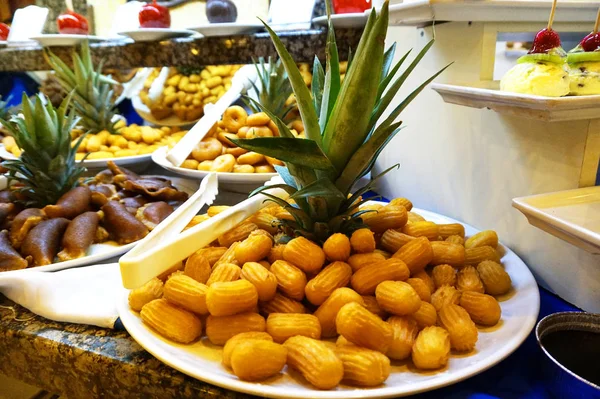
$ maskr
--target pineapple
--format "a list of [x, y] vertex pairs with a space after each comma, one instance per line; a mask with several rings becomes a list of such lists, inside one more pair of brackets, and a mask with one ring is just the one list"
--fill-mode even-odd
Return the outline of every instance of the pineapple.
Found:
[[46, 59], [55, 72], [57, 79], [66, 93], [73, 93], [73, 99], [74, 107], [81, 119], [80, 124], [83, 129], [91, 133], [96, 133], [105, 130], [113, 134], [117, 133], [115, 126], [116, 122], [113, 98], [114, 91], [112, 86], [119, 83], [101, 74], [102, 61], [95, 72], [91, 57], [89, 44], [86, 40], [81, 46], [80, 55], [73, 51], [72, 60], [74, 66], [71, 70], [63, 61], [49, 50], [45, 53]]
[[[393, 122], [406, 107], [444, 68], [419, 86], [382, 121], [378, 123], [395, 95], [410, 74], [434, 43], [429, 42], [403, 73], [395, 77], [408, 54], [392, 67], [395, 45], [384, 52], [384, 46], [388, 23], [388, 4], [386, 0], [379, 15], [372, 10], [355, 55], [349, 62], [345, 80], [341, 81], [340, 66], [333, 27], [329, 21], [326, 72], [318, 59], [314, 60], [311, 87], [309, 91], [296, 64], [274, 31], [265, 24], [289, 77], [297, 102], [307, 139], [297, 139], [276, 114], [260, 103], [253, 103], [275, 120], [281, 137], [231, 140], [242, 148], [281, 160], [288, 166], [276, 168], [286, 184], [279, 185], [288, 192], [295, 205], [291, 205], [278, 197], [270, 196], [272, 200], [280, 204], [292, 215], [294, 220], [280, 220], [288, 236], [300, 235], [322, 243], [332, 234], [340, 232], [349, 236], [355, 230], [366, 227], [361, 218], [361, 195], [372, 187], [375, 181], [398, 165], [393, 166], [374, 178], [369, 185], [352, 194], [351, 189], [360, 178], [370, 172], [379, 154], [400, 129], [401, 122]], [[261, 187], [249, 195], [255, 195], [269, 187]], [[327, 7], [330, 16], [331, 6], [328, 0]]]
[[3, 102], [2, 97], [1, 95], [0, 98], [0, 118], [5, 119], [6, 119], [7, 116], [9, 111], [8, 108], [8, 104], [11, 100], [12, 98], [13, 97], [9, 95]]
[[68, 95], [56, 110], [47, 99], [44, 107], [41, 97], [36, 97], [35, 101], [30, 100], [24, 92], [22, 100], [22, 108], [23, 118], [13, 116], [9, 122], [0, 118], [0, 122], [12, 134], [19, 148], [23, 149], [20, 159], [5, 161], [1, 165], [9, 170], [9, 179], [19, 182], [14, 191], [20, 194], [26, 206], [41, 207], [50, 204], [55, 204], [60, 197], [78, 184], [78, 179], [86, 169], [75, 163], [75, 155], [78, 147], [84, 136], [71, 148], [71, 131], [79, 120], [71, 107], [69, 111], [69, 105], [72, 95]]
[[[274, 115], [283, 120], [289, 112], [295, 105], [286, 105], [286, 102], [292, 93], [292, 88], [283, 64], [280, 59], [275, 62], [269, 57], [266, 66], [263, 58], [261, 57], [258, 62], [254, 62], [260, 82], [260, 88], [253, 81], [252, 86], [259, 103], [264, 107], [271, 111]], [[260, 108], [256, 106], [251, 102], [246, 103], [254, 113], [261, 112]]]

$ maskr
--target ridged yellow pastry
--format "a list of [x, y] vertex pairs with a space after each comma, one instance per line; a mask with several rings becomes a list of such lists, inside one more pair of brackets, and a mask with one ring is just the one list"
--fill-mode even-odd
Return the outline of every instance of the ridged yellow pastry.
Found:
[[567, 64], [556, 64], [549, 62], [540, 62], [531, 63], [521, 63], [514, 66], [502, 77], [500, 84], [500, 90], [510, 92], [551, 97], [560, 97], [569, 94], [570, 90], [569, 70]]

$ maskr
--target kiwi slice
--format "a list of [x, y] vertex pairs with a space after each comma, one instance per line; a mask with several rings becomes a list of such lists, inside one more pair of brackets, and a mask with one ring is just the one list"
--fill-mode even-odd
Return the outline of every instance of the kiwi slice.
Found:
[[558, 64], [564, 64], [564, 57], [558, 56], [560, 55], [541, 53], [535, 53], [533, 54], [528, 54], [523, 56], [518, 59], [517, 63], [529, 63], [544, 62], [548, 62]]
[[595, 51], [591, 52], [579, 52], [569, 53], [567, 57], [567, 63], [572, 64], [583, 62], [596, 61], [596, 62], [600, 61], [600, 51]]

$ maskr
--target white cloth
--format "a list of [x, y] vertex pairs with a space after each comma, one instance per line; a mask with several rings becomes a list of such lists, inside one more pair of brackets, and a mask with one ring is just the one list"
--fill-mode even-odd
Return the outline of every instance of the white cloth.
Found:
[[114, 328], [114, 324], [118, 317], [116, 301], [123, 291], [120, 272], [118, 263], [112, 263], [76, 268], [55, 272], [40, 272], [33, 270], [28, 270], [20, 273], [10, 272], [4, 275], [0, 274], [0, 291], [11, 300], [39, 315], [48, 319], [63, 322], [93, 325], [106, 328]]

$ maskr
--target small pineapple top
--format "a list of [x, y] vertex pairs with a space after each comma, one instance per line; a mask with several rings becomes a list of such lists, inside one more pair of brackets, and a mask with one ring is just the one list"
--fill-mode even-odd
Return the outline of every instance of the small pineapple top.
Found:
[[22, 105], [23, 118], [13, 116], [8, 122], [0, 117], [0, 121], [13, 136], [17, 144], [23, 150], [20, 159], [5, 161], [1, 164], [9, 171], [9, 178], [17, 182], [14, 188], [21, 196], [27, 206], [42, 207], [49, 204], [55, 204], [60, 197], [78, 184], [79, 177], [86, 169], [75, 162], [75, 154], [83, 136], [75, 146], [71, 147], [71, 131], [80, 120], [69, 106], [72, 95], [67, 96], [63, 101], [58, 109], [54, 108], [47, 98], [44, 105], [41, 95], [31, 101], [23, 92]]
[[94, 133], [106, 130], [113, 134], [117, 133], [115, 127], [115, 110], [113, 85], [120, 84], [101, 73], [103, 62], [100, 62], [95, 71], [91, 57], [89, 44], [86, 40], [81, 46], [80, 54], [74, 51], [72, 57], [73, 68], [72, 69], [57, 56], [48, 50], [46, 54], [47, 61], [55, 72], [58, 81], [66, 93], [73, 93], [74, 108], [81, 119], [80, 124], [84, 130]]

